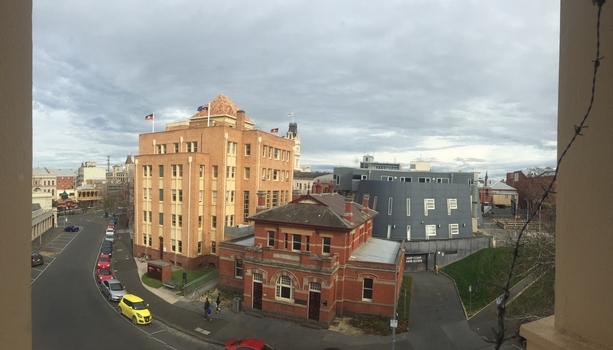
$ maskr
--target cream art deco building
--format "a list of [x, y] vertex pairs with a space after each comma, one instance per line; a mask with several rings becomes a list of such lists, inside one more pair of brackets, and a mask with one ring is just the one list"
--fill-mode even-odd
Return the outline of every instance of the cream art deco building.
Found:
[[291, 202], [294, 161], [294, 141], [256, 129], [253, 121], [226, 96], [220, 94], [209, 104], [209, 109], [198, 112], [187, 121], [167, 124], [164, 131], [139, 135], [139, 155], [135, 157], [135, 219], [134, 254], [150, 254], [153, 259], [158, 259], [192, 269], [218, 265], [218, 243], [238, 232], [246, 222], [245, 218], [256, 212], [258, 191], [266, 192], [266, 207], [270, 208]]

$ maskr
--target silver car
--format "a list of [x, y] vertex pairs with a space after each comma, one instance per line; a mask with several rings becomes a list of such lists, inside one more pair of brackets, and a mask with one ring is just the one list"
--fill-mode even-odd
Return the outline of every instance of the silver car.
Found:
[[117, 301], [121, 300], [123, 296], [127, 294], [125, 288], [118, 279], [110, 279], [106, 280], [99, 284], [101, 292], [107, 297], [109, 301]]

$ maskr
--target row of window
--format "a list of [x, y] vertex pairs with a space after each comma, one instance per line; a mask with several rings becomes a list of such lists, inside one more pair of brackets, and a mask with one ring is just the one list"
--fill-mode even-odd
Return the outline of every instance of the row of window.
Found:
[[[437, 227], [440, 227], [440, 225], [433, 224], [431, 225], [425, 225], [425, 237], [427, 240], [431, 236], [436, 236], [437, 234]], [[455, 235], [459, 234], [459, 224], [455, 223], [454, 224], [450, 224], [448, 225], [450, 237], [451, 239], [451, 235]], [[407, 225], [406, 230], [406, 234], [407, 240], [411, 240], [411, 225]]]
[[[182, 241], [180, 240], [171, 239], [171, 251], [174, 252], [178, 253], [182, 253]], [[150, 247], [152, 246], [152, 235], [148, 234], [144, 234], [143, 237], [143, 245]], [[202, 254], [203, 249], [203, 245], [202, 241], [199, 241], [197, 245], [197, 253], [198, 255]], [[211, 242], [214, 243], [216, 242]]]
[[[282, 275], [277, 278], [275, 285], [276, 289], [275, 294], [275, 299], [290, 302], [294, 302], [294, 290], [295, 288], [290, 277], [288, 276]], [[374, 279], [366, 278], [361, 282], [363, 283], [362, 290], [362, 301], [372, 301], [374, 289]], [[243, 273], [243, 261], [238, 258], [235, 262], [235, 277], [242, 279]], [[321, 292], [321, 284], [316, 282], [309, 282], [309, 291], [314, 291]], [[263, 277], [261, 274], [253, 273], [253, 281], [256, 283], [262, 283]]]
[[[279, 160], [288, 162], [290, 158], [290, 151], [283, 150], [269, 146], [264, 145], [262, 148], [262, 152], [261, 156], [265, 158], [267, 157], [271, 159]], [[249, 154], [245, 153], [247, 154], [245, 155], [250, 155], [250, 147], [249, 150]]]
[[[198, 151], [198, 143], [195, 141], [190, 141], [185, 143], [185, 152], [194, 153]], [[158, 144], [157, 146], [156, 144], [155, 154], [165, 154], [169, 153], [167, 144]], [[180, 143], [173, 143], [171, 147], [174, 151], [174, 153], [178, 153], [183, 152], [182, 147]]]
[[[55, 180], [42, 180], [44, 181], [37, 180], [33, 180], [33, 186], [54, 186], [56, 185]], [[41, 183], [42, 181], [42, 185]]]
[[[182, 215], [171, 214], [171, 227], [182, 227], [183, 222]], [[152, 211], [143, 210], [143, 223], [152, 223]], [[235, 215], [225, 215], [225, 226], [235, 226]], [[217, 228], [217, 218], [215, 215], [211, 215], [211, 228]], [[158, 213], [158, 225], [164, 225], [164, 213]], [[203, 222], [203, 217], [198, 215], [198, 228], [202, 228]]]
[[[435, 210], [435, 198], [424, 198], [424, 215], [428, 217], [428, 212], [431, 210]], [[448, 215], [451, 215], [451, 210], [458, 210], [457, 199], [455, 198], [447, 198], [447, 209]], [[392, 215], [393, 203], [393, 196], [388, 199], [388, 215]], [[406, 215], [409, 216], [411, 215], [411, 211], [410, 198], [406, 198]], [[377, 203], [377, 198], [375, 195], [373, 202], [373, 210], [378, 210], [376, 209]]]
[[[284, 232], [284, 249], [290, 249], [294, 251], [310, 251], [310, 236], [305, 235], [303, 240], [303, 235], [297, 234], [291, 234], [291, 242], [290, 239], [290, 234]], [[329, 255], [331, 251], [331, 237], [322, 237], [321, 245], [322, 249], [321, 254], [324, 255]], [[274, 247], [275, 245], [275, 231], [267, 231], [267, 246]]]
[[[450, 179], [448, 178], [421, 177], [417, 177], [417, 183], [450, 183]], [[413, 182], [411, 177], [403, 177], [384, 175], [379, 177], [381, 181], [390, 181], [409, 182]], [[368, 174], [353, 174], [352, 177], [353, 180], [368, 180]], [[333, 176], [337, 185], [340, 184], [340, 174], [334, 174]], [[468, 179], [468, 184], [471, 185], [474, 183], [473, 179]]]

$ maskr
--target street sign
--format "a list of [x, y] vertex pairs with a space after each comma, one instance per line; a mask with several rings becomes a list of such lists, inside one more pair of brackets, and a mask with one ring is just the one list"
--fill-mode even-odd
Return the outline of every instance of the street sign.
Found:
[[397, 328], [398, 322], [397, 320], [393, 319], [391, 320], [390, 321], [390, 327], [393, 328]]

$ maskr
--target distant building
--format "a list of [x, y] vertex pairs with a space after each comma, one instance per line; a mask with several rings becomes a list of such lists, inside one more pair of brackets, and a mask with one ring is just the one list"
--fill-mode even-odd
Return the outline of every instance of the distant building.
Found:
[[393, 311], [394, 301], [394, 287], [399, 290], [404, 270], [404, 243], [372, 238], [372, 220], [378, 213], [368, 208], [368, 196], [364, 196], [362, 205], [353, 202], [352, 197], [346, 198], [336, 193], [309, 194], [297, 197], [286, 205], [269, 209], [265, 205], [265, 193], [260, 192], [258, 196], [258, 212], [248, 218], [255, 223], [253, 235], [233, 239], [220, 244], [219, 284], [225, 287], [240, 290], [244, 298], [243, 308], [248, 311], [270, 316], [301, 320], [329, 325], [336, 316], [350, 314], [390, 315]]
[[32, 194], [32, 219], [31, 240], [33, 241], [39, 238], [43, 233], [52, 228], [57, 226], [57, 213], [52, 206], [53, 196], [50, 192], [38, 192]]
[[77, 175], [76, 184], [77, 187], [95, 183], [96, 182], [106, 181], [107, 169], [97, 167], [97, 162], [83, 162], [77, 171]]
[[490, 180], [486, 171], [485, 181], [479, 180], [479, 197], [482, 208], [510, 208], [513, 204], [517, 205], [518, 194], [516, 189], [501, 181]]
[[[507, 173], [506, 180], [506, 184], [516, 189], [518, 196], [518, 204], [520, 208], [532, 210], [532, 209], [536, 208], [543, 194], [553, 179], [555, 174], [555, 169], [548, 167], [542, 168], [536, 167]], [[555, 193], [556, 185], [555, 181], [548, 199], [549, 205], [555, 205]]]
[[[373, 236], [401, 240], [424, 240], [472, 237], [473, 232], [476, 232], [481, 215], [479, 203], [477, 177], [477, 172], [438, 172], [422, 170], [397, 170], [389, 164], [380, 169], [364, 163], [360, 168], [338, 167], [334, 169], [334, 189], [344, 195], [354, 195], [358, 201], [366, 194], [370, 194], [371, 208], [381, 214], [374, 220]], [[421, 161], [415, 168], [430, 169], [429, 165]], [[363, 163], [370, 162], [374, 159], [369, 157]]]
[[48, 169], [46, 168], [34, 168], [32, 175], [32, 193], [50, 193], [51, 197], [55, 199], [57, 192], [57, 175]]
[[[332, 181], [333, 177], [333, 173], [321, 172], [314, 172], [294, 171], [294, 175], [293, 190], [298, 192], [302, 195], [306, 195], [309, 191], [315, 193], [313, 188], [317, 182], [327, 184]], [[334, 192], [333, 189], [328, 192], [327, 188], [322, 191], [323, 193]]]

